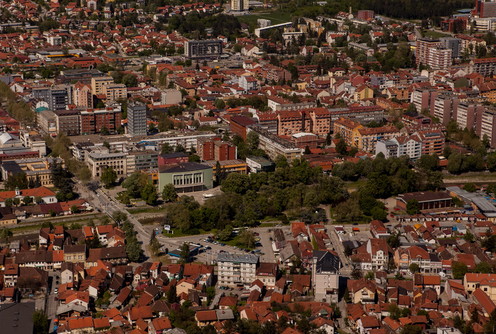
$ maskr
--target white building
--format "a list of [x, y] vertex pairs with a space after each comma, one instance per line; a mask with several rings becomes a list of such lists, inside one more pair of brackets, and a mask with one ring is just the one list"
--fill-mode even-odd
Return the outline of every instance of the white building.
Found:
[[376, 146], [375, 154], [383, 153], [386, 158], [393, 157], [398, 157], [408, 155], [409, 158], [413, 160], [417, 159], [421, 156], [422, 152], [422, 141], [415, 135], [410, 136], [403, 136], [394, 138], [389, 140], [385, 140], [377, 141]]
[[217, 258], [218, 274], [218, 282], [220, 286], [236, 287], [241, 285], [246, 286], [250, 285], [256, 278], [256, 268], [259, 260], [258, 256], [250, 254], [232, 254], [223, 252], [225, 253], [219, 253]]
[[312, 285], [316, 301], [329, 303], [338, 301], [339, 281], [339, 276], [338, 272], [341, 267], [341, 263], [338, 255], [335, 254], [328, 251], [313, 251], [312, 270]]

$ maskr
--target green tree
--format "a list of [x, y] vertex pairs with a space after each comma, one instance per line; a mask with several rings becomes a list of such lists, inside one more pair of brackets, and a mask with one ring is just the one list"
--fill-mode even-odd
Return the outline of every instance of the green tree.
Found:
[[162, 193], [162, 197], [163, 201], [167, 203], [170, 202], [176, 202], [178, 198], [178, 195], [176, 190], [173, 184], [168, 184], [164, 186]]
[[403, 334], [421, 334], [422, 332], [422, 328], [418, 326], [409, 324], [408, 324], [404, 326], [400, 333]]
[[26, 205], [28, 205], [32, 203], [33, 202], [33, 198], [29, 196], [25, 196], [23, 199], [23, 203]]
[[144, 173], [138, 172], [134, 172], [122, 182], [122, 187], [126, 189], [129, 195], [133, 198], [140, 198], [141, 196], [141, 191], [145, 186], [148, 182], [148, 176]]
[[136, 76], [132, 74], [127, 74], [122, 77], [122, 83], [126, 85], [128, 87], [135, 87], [138, 85], [138, 81]]
[[167, 143], [164, 143], [161, 148], [161, 154], [168, 154], [174, 152], [174, 148]]
[[224, 101], [225, 100], [220, 99], [216, 99], [215, 102], [215, 107], [218, 109], [224, 109], [226, 105]]
[[0, 231], [0, 240], [3, 242], [8, 242], [10, 238], [13, 234], [11, 230], [6, 228], [1, 228]]
[[418, 201], [414, 199], [408, 201], [406, 206], [406, 210], [409, 215], [412, 215], [420, 213], [420, 210]]
[[33, 313], [32, 317], [33, 325], [33, 333], [36, 334], [48, 334], [49, 332], [49, 328], [50, 322], [46, 314], [41, 310], [37, 310]]
[[18, 172], [20, 173], [10, 174], [8, 178], [4, 185], [7, 190], [15, 190], [16, 188], [21, 189], [27, 189], [28, 187], [28, 183], [27, 179], [26, 174], [25, 172]]
[[107, 168], [103, 169], [101, 177], [101, 181], [104, 185], [107, 189], [108, 188], [115, 184], [115, 183], [117, 179], [117, 173], [110, 167], [111, 168]]
[[484, 273], [486, 274], [493, 273], [494, 269], [488, 262], [481, 262], [477, 264], [475, 269], [474, 272], [479, 273]]
[[453, 261], [452, 264], [452, 269], [453, 277], [456, 279], [463, 279], [465, 274], [468, 272], [468, 267], [464, 263], [456, 261]]
[[410, 272], [414, 274], [420, 272], [420, 268], [418, 264], [414, 263], [413, 263], [411, 264], [410, 264], [409, 268]]
[[183, 243], [180, 249], [180, 258], [182, 263], [188, 263], [190, 260], [190, 249], [189, 244], [185, 243]]
[[255, 247], [255, 242], [256, 244], [254, 233], [246, 229], [240, 233], [238, 237], [240, 241], [245, 248], [251, 249]]
[[128, 257], [130, 261], [134, 262], [138, 262], [140, 259], [142, 254], [142, 250], [140, 245], [136, 239], [135, 237], [126, 243], [126, 252]]
[[128, 220], [127, 214], [121, 211], [114, 211], [112, 214], [112, 219], [119, 224], [123, 223]]
[[363, 214], [360, 208], [358, 201], [350, 198], [344, 202], [339, 204], [334, 208], [334, 212], [336, 220], [342, 222], [349, 222], [358, 221], [363, 219]]
[[343, 138], [340, 138], [336, 144], [336, 148], [335, 146], [336, 151], [339, 155], [343, 156], [347, 155], [348, 151], [347, 152], [347, 147], [346, 143]]
[[246, 143], [247, 147], [250, 152], [255, 150], [258, 149], [260, 140], [259, 137], [259, 136], [256, 132], [252, 131], [248, 133], [246, 139]]
[[148, 182], [143, 188], [141, 191], [141, 198], [149, 205], [155, 205], [158, 199], [158, 196], [156, 188], [151, 182]]
[[153, 231], [151, 234], [150, 244], [149, 242], [149, 244], [151, 252], [155, 255], [156, 255], [159, 253], [161, 246], [161, 245], [157, 238], [156, 239], [156, 235]]
[[469, 192], [475, 192], [477, 189], [476, 185], [473, 183], [468, 183], [463, 186], [463, 189]]
[[250, 184], [250, 176], [237, 173], [230, 173], [227, 177], [223, 182], [221, 188], [222, 192], [231, 193], [243, 194], [249, 190]]
[[416, 162], [416, 166], [421, 169], [429, 171], [434, 171], [438, 169], [438, 156], [436, 155], [422, 155]]

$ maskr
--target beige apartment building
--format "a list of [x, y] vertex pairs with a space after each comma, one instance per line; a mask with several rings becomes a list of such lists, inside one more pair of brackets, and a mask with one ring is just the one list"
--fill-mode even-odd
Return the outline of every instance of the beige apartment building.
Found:
[[93, 95], [105, 95], [104, 87], [107, 85], [114, 84], [114, 81], [112, 77], [108, 76], [105, 76], [101, 77], [95, 77], [91, 78], [91, 90]]

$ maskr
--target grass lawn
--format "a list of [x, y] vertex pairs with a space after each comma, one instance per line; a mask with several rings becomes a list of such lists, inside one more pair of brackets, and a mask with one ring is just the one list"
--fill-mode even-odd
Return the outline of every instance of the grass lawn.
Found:
[[196, 230], [199, 232], [197, 233], [184, 233], [182, 232], [178, 229], [174, 229], [174, 234], [164, 233], [162, 234], [166, 237], [173, 238], [190, 236], [197, 235], [215, 234], [215, 231], [213, 230], [209, 231], [201, 230], [203, 229]]
[[450, 35], [442, 33], [436, 31], [426, 30], [424, 33], [424, 37], [435, 38], [446, 37], [450, 36]]
[[256, 248], [252, 248], [246, 247], [246, 246], [244, 242], [240, 237], [241, 236], [236, 236], [231, 240], [223, 242], [224, 243], [231, 246], [250, 250], [250, 251], [254, 249]]
[[455, 182], [466, 183], [470, 182], [477, 183], [492, 181], [492, 182], [496, 182], [496, 173], [480, 172], [472, 172], [470, 173], [466, 173], [459, 175], [443, 174], [443, 179], [446, 180], [450, 181], [451, 183]]
[[245, 23], [249, 25], [253, 28], [257, 28], [257, 19], [266, 19], [271, 20], [272, 24], [278, 24], [292, 21], [292, 17], [290, 13], [284, 12], [279, 10], [275, 10], [271, 11], [264, 10], [259, 12], [255, 11], [251, 14], [237, 17], [241, 23]]
[[345, 186], [348, 191], [355, 191], [361, 186], [365, 185], [367, 182], [367, 180], [365, 179], [359, 179], [359, 180], [352, 182], [347, 182], [346, 181]]
[[142, 207], [140, 208], [128, 208], [127, 210], [130, 214], [149, 213], [159, 213], [165, 211], [165, 208], [161, 207]]

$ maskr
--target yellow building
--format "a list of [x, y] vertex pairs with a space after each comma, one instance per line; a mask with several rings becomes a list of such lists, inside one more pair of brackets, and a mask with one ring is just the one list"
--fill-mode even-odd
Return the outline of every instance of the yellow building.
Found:
[[383, 126], [385, 127], [369, 128], [364, 127], [354, 130], [353, 135], [356, 141], [357, 145], [355, 145], [358, 149], [367, 152], [375, 152], [376, 144], [378, 140], [388, 140], [400, 136], [400, 132], [396, 127], [392, 126]]
[[27, 159], [22, 159], [11, 161], [3, 161], [1, 168], [2, 176], [3, 180], [7, 180], [9, 176], [20, 172], [24, 172], [28, 182], [39, 182], [40, 186], [53, 187], [52, 176], [52, 170], [51, 165], [55, 163], [60, 164], [64, 163], [61, 158], [29, 158]]
[[334, 122], [333, 126], [333, 130], [335, 137], [338, 133], [341, 138], [345, 141], [347, 145], [358, 147], [358, 130], [364, 127], [359, 123], [347, 118], [342, 117]]
[[[242, 160], [233, 160], [219, 161], [220, 167], [221, 167], [221, 171], [226, 175], [232, 173], [247, 174], [248, 172], [248, 166], [246, 162]], [[218, 177], [217, 176], [217, 161], [207, 161], [203, 163], [212, 167], [213, 171], [214, 178]]]
[[113, 84], [114, 82], [113, 78], [109, 76], [104, 76], [102, 77], [95, 77], [91, 78], [91, 90], [93, 95], [103, 95], [105, 94], [104, 87], [107, 85]]
[[370, 99], [374, 97], [374, 91], [370, 87], [363, 85], [356, 88], [354, 95], [354, 100], [359, 101], [367, 99]]
[[126, 99], [127, 97], [127, 89], [126, 85], [122, 84], [115, 84], [114, 83], [103, 86], [103, 93], [108, 101], [115, 101], [121, 99]]

